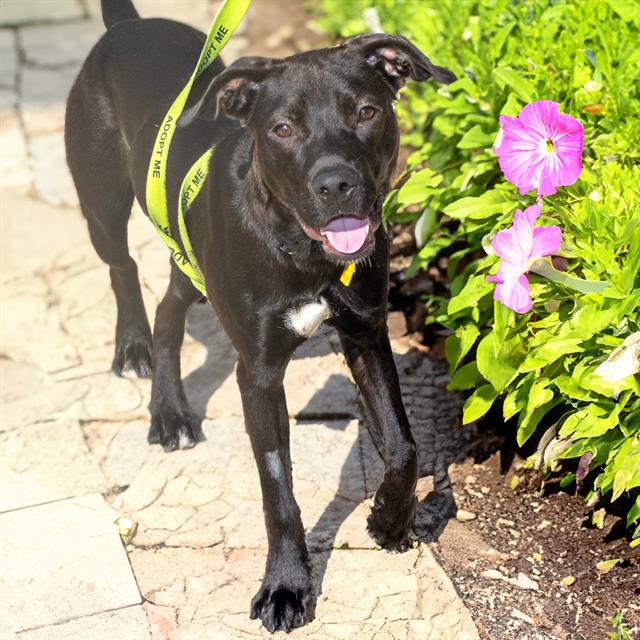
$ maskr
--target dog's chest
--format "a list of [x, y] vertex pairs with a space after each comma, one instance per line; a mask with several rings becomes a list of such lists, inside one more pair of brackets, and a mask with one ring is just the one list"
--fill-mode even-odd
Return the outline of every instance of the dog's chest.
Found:
[[303, 337], [310, 337], [320, 326], [323, 322], [331, 317], [332, 313], [328, 303], [324, 298], [320, 297], [315, 301], [304, 304], [300, 306], [293, 307], [286, 312], [285, 317], [285, 322], [288, 328], [297, 335]]

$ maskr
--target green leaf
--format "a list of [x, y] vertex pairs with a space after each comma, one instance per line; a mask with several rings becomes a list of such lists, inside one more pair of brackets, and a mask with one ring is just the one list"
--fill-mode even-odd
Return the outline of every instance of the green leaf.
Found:
[[510, 93], [506, 101], [501, 110], [500, 114], [512, 117], [516, 117], [521, 109], [522, 105], [518, 99], [515, 93]]
[[442, 250], [448, 247], [456, 241], [456, 236], [444, 234], [428, 241], [419, 252], [417, 258], [422, 264], [426, 264], [436, 257]]
[[514, 416], [519, 412], [525, 409], [531, 386], [533, 383], [533, 375], [531, 374], [524, 377], [518, 382], [516, 387], [511, 389], [505, 398], [503, 404], [503, 416], [505, 420], [508, 420]]
[[613, 480], [613, 488], [612, 501], [617, 499], [626, 490], [630, 490], [640, 485], [640, 440], [636, 440], [628, 437], [622, 444], [616, 453], [612, 464], [608, 465], [614, 475]]
[[559, 391], [570, 398], [577, 400], [590, 401], [594, 400], [593, 394], [582, 388], [578, 382], [571, 376], [563, 374], [554, 378], [553, 383], [558, 387]]
[[527, 80], [518, 72], [506, 67], [498, 67], [493, 70], [493, 74], [496, 80], [502, 85], [506, 85], [513, 89], [524, 102], [529, 103], [533, 102], [536, 91], [535, 86]]
[[494, 325], [493, 330], [497, 340], [500, 343], [505, 342], [508, 329], [514, 324], [515, 315], [513, 311], [511, 310], [498, 300], [494, 300]]
[[561, 284], [581, 293], [600, 293], [605, 291], [611, 286], [609, 282], [605, 281], [600, 281], [586, 280], [574, 277], [557, 270], [545, 260], [539, 259], [531, 265], [529, 270], [550, 280]]
[[493, 58], [498, 58], [503, 48], [504, 44], [512, 30], [516, 27], [516, 22], [510, 22], [505, 25], [497, 29], [491, 39], [491, 50]]
[[478, 419], [487, 413], [496, 398], [498, 394], [489, 383], [478, 388], [466, 401], [463, 408], [463, 424], [468, 424]]
[[638, 495], [635, 500], [633, 505], [627, 514], [626, 523], [628, 527], [637, 520], [640, 520], [640, 495]]
[[456, 371], [447, 387], [450, 390], [465, 390], [475, 387], [477, 383], [484, 379], [478, 370], [477, 363], [474, 361], [461, 367]]
[[457, 146], [460, 149], [473, 149], [491, 147], [495, 140], [497, 132], [485, 133], [480, 125], [475, 125], [464, 134]]
[[577, 337], [587, 340], [607, 327], [614, 321], [619, 312], [617, 308], [621, 305], [613, 305], [608, 308], [603, 308], [603, 304], [590, 304], [579, 307], [567, 323]]
[[504, 191], [494, 189], [486, 192], [477, 197], [465, 197], [455, 201], [445, 207], [442, 211], [450, 217], [456, 219], [463, 219], [467, 218], [478, 219], [483, 219], [501, 213], [508, 213], [514, 210], [518, 203]]
[[433, 189], [439, 185], [443, 179], [442, 175], [438, 174], [428, 167], [412, 174], [405, 184], [400, 188], [397, 198], [397, 203], [403, 205], [424, 202], [429, 195], [433, 193]]
[[621, 276], [620, 283], [625, 292], [631, 292], [634, 287], [635, 280], [640, 269], [640, 228], [635, 228], [632, 234], [628, 256]]
[[585, 408], [579, 410], [568, 417], [563, 424], [560, 430], [560, 435], [570, 435], [575, 438], [597, 437], [601, 436], [618, 424], [618, 417], [620, 410], [619, 406], [614, 407], [610, 412], [596, 404], [590, 404]]
[[533, 350], [519, 367], [520, 372], [527, 372], [536, 370], [555, 361], [562, 356], [571, 353], [578, 353], [584, 350], [581, 344], [583, 339], [575, 338], [557, 338], [548, 341], [540, 347]]
[[478, 369], [484, 378], [491, 383], [495, 390], [499, 393], [503, 391], [509, 382], [516, 374], [520, 363], [524, 357], [523, 353], [514, 353], [520, 343], [519, 337], [505, 343], [497, 340], [495, 333], [491, 332], [479, 342], [476, 356]]
[[606, 0], [607, 4], [626, 22], [631, 22], [638, 21], [638, 4], [633, 0]]
[[417, 222], [414, 231], [414, 235], [417, 247], [422, 247], [431, 236], [437, 226], [437, 216], [435, 211], [427, 206], [424, 210]]
[[554, 406], [559, 402], [559, 398], [555, 403], [550, 402], [554, 399], [554, 392], [549, 388], [550, 382], [549, 378], [542, 378], [534, 382], [528, 395], [526, 411], [521, 415], [518, 426], [517, 441], [520, 446], [525, 443], [532, 434], [543, 416]]
[[449, 372], [451, 376], [459, 364], [472, 347], [480, 333], [478, 327], [472, 324], [457, 328], [453, 335], [449, 336], [445, 342], [445, 354], [449, 363]]
[[564, 489], [565, 489], [575, 482], [575, 473], [573, 472], [569, 472], [562, 477], [560, 481], [560, 487]]
[[493, 290], [494, 284], [487, 282], [483, 274], [471, 276], [468, 280], [462, 290], [455, 296], [451, 298], [448, 304], [447, 312], [452, 315], [464, 309], [471, 307], [477, 307], [479, 301]]

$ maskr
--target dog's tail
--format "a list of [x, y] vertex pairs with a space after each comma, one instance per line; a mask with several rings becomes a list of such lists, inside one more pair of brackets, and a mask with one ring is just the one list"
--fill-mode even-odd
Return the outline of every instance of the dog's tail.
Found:
[[107, 29], [122, 21], [132, 19], [136, 19], [140, 17], [131, 0], [101, 0], [101, 5], [103, 21]]

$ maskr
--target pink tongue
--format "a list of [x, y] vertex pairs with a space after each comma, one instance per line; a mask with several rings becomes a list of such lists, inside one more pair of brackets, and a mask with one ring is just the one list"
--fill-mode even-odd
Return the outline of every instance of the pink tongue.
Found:
[[321, 229], [321, 233], [326, 236], [333, 248], [342, 253], [349, 254], [357, 252], [364, 244], [368, 234], [369, 228], [369, 218], [361, 219], [353, 217], [342, 217], [331, 221], [328, 225]]

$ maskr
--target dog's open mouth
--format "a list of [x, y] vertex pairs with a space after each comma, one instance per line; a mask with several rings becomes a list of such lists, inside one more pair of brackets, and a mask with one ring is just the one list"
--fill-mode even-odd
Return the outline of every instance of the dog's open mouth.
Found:
[[362, 219], [354, 217], [340, 217], [334, 219], [320, 230], [324, 251], [338, 255], [352, 255], [357, 253], [364, 248], [370, 236], [371, 223], [369, 217]]
[[325, 253], [338, 259], [344, 263], [353, 262], [368, 254], [373, 246], [375, 233], [380, 225], [383, 196], [378, 196], [368, 217], [363, 218], [350, 215], [342, 215], [333, 219], [327, 224], [318, 230], [310, 227], [304, 223], [299, 215], [295, 213], [299, 223], [308, 237], [322, 243], [322, 247]]

